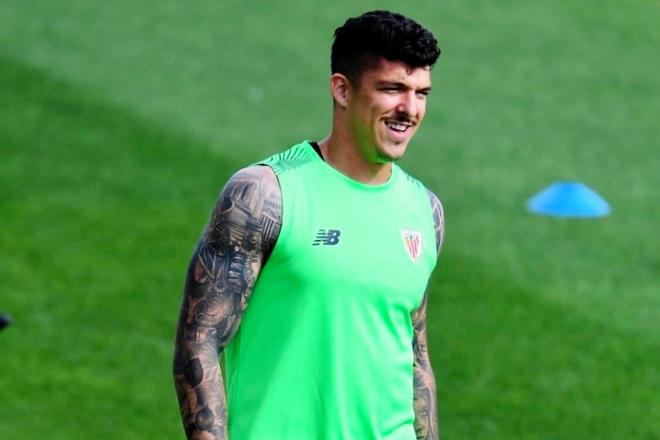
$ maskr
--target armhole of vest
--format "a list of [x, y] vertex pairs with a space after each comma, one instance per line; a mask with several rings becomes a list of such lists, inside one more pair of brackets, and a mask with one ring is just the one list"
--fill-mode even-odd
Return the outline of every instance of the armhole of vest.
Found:
[[413, 193], [417, 192], [425, 200], [424, 204], [427, 208], [429, 222], [433, 245], [433, 262], [430, 267], [431, 273], [437, 265], [438, 257], [439, 256], [437, 239], [435, 231], [435, 220], [433, 216], [433, 206], [430, 195], [431, 191], [419, 180], [407, 173], [406, 171], [394, 164], [402, 178], [412, 187]]
[[429, 262], [429, 273], [423, 293], [417, 305], [414, 310], [418, 310], [422, 305], [425, 296], [430, 295], [430, 289], [431, 279], [438, 264], [439, 257], [438, 246], [435, 228], [435, 220], [433, 216], [433, 205], [430, 197], [431, 192], [425, 185], [418, 181], [420, 183], [419, 187], [423, 190], [426, 202], [427, 210], [429, 217], [430, 234], [431, 234], [433, 244], [432, 249], [432, 261]]
[[269, 167], [272, 171], [278, 183], [280, 189], [281, 203], [280, 202], [281, 207], [280, 218], [281, 224], [279, 233], [268, 257], [268, 260], [264, 264], [264, 266], [275, 256], [278, 249], [282, 247], [285, 237], [284, 236], [290, 234], [287, 226], [287, 222], [285, 222], [285, 214], [287, 210], [285, 206], [285, 197], [283, 187], [281, 181], [280, 176], [275, 169], [271, 164], [264, 162], [259, 162], [254, 164], [256, 166], [264, 166]]
[[432, 193], [436, 197], [427, 187], [423, 185], [422, 187], [424, 191], [427, 202], [427, 204], [431, 221], [431, 225], [433, 232], [433, 237], [434, 247], [436, 254], [438, 254], [439, 246], [440, 245], [437, 240], [435, 219], [433, 212], [434, 210], [432, 198]]
[[[436, 233], [436, 226], [434, 217], [433, 212], [433, 205], [431, 195], [432, 193], [437, 199], [437, 196], [423, 184], [419, 183], [424, 192], [424, 196], [427, 202], [426, 206], [428, 206], [428, 212], [430, 220], [431, 234], [433, 238], [433, 263], [431, 266], [431, 272], [433, 272], [437, 265], [442, 244], [443, 243], [438, 243], [438, 239]], [[441, 202], [438, 197], [439, 204]], [[444, 209], [441, 210], [444, 212]]]

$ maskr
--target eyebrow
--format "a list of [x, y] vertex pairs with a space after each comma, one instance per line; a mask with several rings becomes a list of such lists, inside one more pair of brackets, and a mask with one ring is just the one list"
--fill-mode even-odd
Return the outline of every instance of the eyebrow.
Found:
[[[398, 81], [379, 81], [375, 84], [377, 88], [391, 87], [395, 87], [401, 89], [408, 89], [411, 87], [408, 87], [405, 83]], [[425, 92], [427, 93], [431, 91], [432, 87], [428, 86], [429, 87], [425, 87], [418, 89], [415, 90], [418, 92]]]

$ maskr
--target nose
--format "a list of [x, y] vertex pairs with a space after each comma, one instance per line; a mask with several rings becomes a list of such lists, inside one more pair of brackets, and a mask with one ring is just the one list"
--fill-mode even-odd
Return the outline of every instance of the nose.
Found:
[[408, 91], [400, 95], [401, 99], [397, 107], [397, 112], [404, 113], [412, 117], [416, 116], [418, 111], [418, 104], [417, 97], [414, 91]]

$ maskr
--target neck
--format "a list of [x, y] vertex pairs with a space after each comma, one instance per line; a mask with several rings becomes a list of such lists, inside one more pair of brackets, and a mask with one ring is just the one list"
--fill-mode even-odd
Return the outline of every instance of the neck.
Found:
[[319, 146], [324, 159], [328, 164], [345, 175], [361, 183], [372, 185], [377, 185], [385, 183], [390, 177], [392, 170], [392, 163], [373, 163], [364, 157], [358, 144], [353, 138], [335, 130], [333, 130], [328, 137], [319, 142]]

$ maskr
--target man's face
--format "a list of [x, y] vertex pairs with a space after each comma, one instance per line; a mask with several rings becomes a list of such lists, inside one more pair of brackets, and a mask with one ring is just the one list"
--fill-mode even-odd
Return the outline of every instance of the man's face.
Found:
[[386, 163], [400, 159], [404, 154], [408, 144], [414, 135], [425, 114], [427, 96], [431, 88], [430, 67], [411, 68], [403, 62], [391, 61], [380, 58], [377, 64], [363, 73], [358, 86], [351, 83], [347, 103], [349, 129], [363, 156], [371, 163]]

